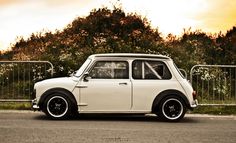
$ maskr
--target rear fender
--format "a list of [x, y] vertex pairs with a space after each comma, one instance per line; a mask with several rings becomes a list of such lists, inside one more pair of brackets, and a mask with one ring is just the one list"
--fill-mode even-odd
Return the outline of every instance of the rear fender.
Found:
[[159, 105], [162, 100], [163, 99], [170, 95], [174, 95], [182, 99], [184, 102], [186, 106], [186, 107], [190, 109], [190, 104], [186, 96], [181, 92], [177, 90], [166, 90], [162, 92], [157, 95], [153, 102], [152, 108], [152, 112], [154, 113], [157, 112], [158, 108]]

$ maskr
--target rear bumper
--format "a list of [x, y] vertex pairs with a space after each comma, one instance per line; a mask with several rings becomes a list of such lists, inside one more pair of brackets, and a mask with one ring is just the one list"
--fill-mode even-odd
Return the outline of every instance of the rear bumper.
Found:
[[193, 100], [190, 106], [190, 107], [192, 110], [198, 106], [198, 100], [196, 99], [194, 100]]
[[40, 108], [37, 104], [37, 100], [36, 97], [33, 101], [32, 99], [31, 106], [32, 110], [35, 111], [39, 111], [40, 109]]

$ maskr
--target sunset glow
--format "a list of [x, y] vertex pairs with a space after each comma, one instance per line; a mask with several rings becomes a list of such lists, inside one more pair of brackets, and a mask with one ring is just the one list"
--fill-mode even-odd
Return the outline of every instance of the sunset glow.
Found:
[[160, 0], [152, 1], [152, 3], [143, 4], [143, 1], [139, 1], [135, 4], [132, 4], [132, 1], [129, 2], [125, 0], [121, 2], [126, 6], [127, 11], [131, 12], [133, 11], [137, 11], [137, 13], [140, 13], [145, 16], [150, 20], [153, 27], [158, 27], [162, 33], [167, 34], [167, 33], [180, 34], [183, 30], [183, 28], [195, 27], [199, 24], [202, 22], [194, 18], [196, 17], [196, 16], [207, 11], [208, 4], [206, 1], [202, 0], [181, 0], [177, 1], [171, 0]]
[[70, 0], [71, 1], [63, 0], [0, 0], [0, 49], [2, 50], [10, 47], [10, 43], [14, 43], [17, 37], [22, 36], [26, 38], [30, 36], [33, 33], [43, 31], [55, 31], [55, 29], [61, 30], [78, 16], [87, 16], [92, 9], [106, 6], [112, 8], [114, 4], [121, 4], [122, 8], [128, 13], [136, 13], [145, 17], [150, 21], [153, 28], [158, 28], [161, 33], [165, 36], [169, 33], [180, 35], [183, 33], [183, 29], [191, 27], [193, 30], [200, 29], [206, 32], [217, 33], [220, 31], [225, 32], [236, 25], [236, 0], [157, 0], [121, 0], [118, 2], [115, 0]]

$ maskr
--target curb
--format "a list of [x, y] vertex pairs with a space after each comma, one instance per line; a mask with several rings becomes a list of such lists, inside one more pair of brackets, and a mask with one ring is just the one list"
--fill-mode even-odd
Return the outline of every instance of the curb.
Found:
[[225, 119], [236, 120], [236, 115], [216, 115], [202, 114], [186, 114], [185, 117], [196, 118], [204, 118], [217, 119], [215, 118], [220, 119]]

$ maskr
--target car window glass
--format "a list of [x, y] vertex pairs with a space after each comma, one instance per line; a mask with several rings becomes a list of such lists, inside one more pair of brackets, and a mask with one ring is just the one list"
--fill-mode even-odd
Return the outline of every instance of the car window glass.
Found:
[[96, 62], [94, 67], [93, 68], [90, 73], [91, 78], [94, 79], [127, 79], [129, 78], [128, 73], [129, 73], [128, 62], [110, 61], [99, 61], [97, 62]]
[[165, 63], [158, 61], [149, 61], [135, 60], [132, 65], [132, 75], [134, 79], [166, 79], [170, 79], [171, 77], [170, 71], [169, 70], [165, 64]]

